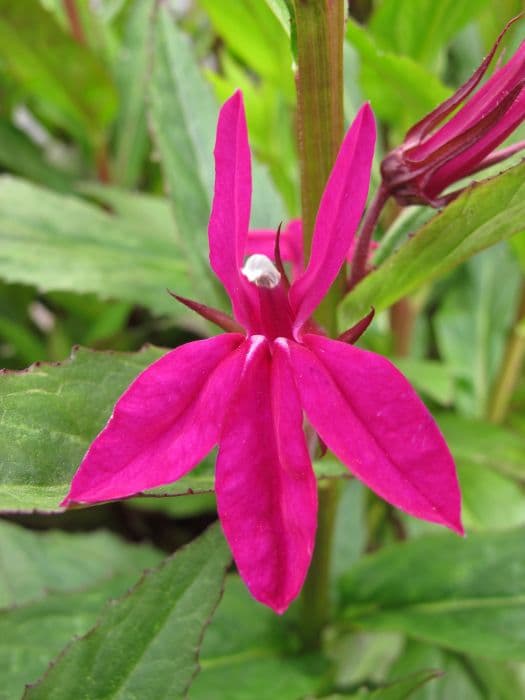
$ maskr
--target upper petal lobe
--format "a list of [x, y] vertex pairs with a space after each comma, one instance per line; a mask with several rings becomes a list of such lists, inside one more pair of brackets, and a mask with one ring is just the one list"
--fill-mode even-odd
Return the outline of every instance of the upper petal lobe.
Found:
[[244, 338], [237, 334], [225, 334], [206, 340], [189, 343], [168, 353], [141, 373], [117, 402], [109, 422], [88, 450], [73, 480], [70, 491], [63, 504], [74, 502], [92, 503], [129, 496], [138, 492], [175, 481], [195, 466], [212, 448], [217, 442], [223, 415], [228, 405], [227, 398], [238, 381], [242, 369]]
[[349, 468], [353, 473], [384, 499], [412, 515], [441, 524], [462, 533], [460, 517], [460, 493], [452, 457], [431, 415], [407, 381], [393, 365], [381, 356], [318, 335], [305, 335], [305, 346], [289, 343], [293, 366], [303, 405], [308, 417], [324, 442]]
[[267, 342], [262, 336], [254, 336], [240, 386], [223, 428], [216, 468], [216, 493], [220, 520], [242, 578], [255, 598], [281, 614], [300, 591], [310, 562], [315, 538], [317, 501], [316, 484], [302, 428], [302, 411], [286, 356], [276, 348], [273, 359]]

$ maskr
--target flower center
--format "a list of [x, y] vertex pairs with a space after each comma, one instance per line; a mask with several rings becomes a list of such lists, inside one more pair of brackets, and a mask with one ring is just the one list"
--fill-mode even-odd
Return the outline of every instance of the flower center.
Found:
[[249, 282], [253, 283], [257, 286], [267, 289], [273, 289], [279, 285], [281, 279], [281, 275], [271, 260], [266, 255], [260, 254], [252, 254], [246, 261], [240, 272], [247, 278]]

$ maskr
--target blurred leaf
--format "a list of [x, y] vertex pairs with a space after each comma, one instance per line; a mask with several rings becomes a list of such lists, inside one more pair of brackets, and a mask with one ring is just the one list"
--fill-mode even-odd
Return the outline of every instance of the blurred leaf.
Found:
[[409, 56], [419, 63], [432, 67], [440, 51], [445, 49], [448, 42], [468, 23], [480, 14], [488, 0], [442, 0], [438, 3], [433, 0], [384, 0], [373, 13], [370, 23], [370, 30], [384, 49], [400, 54]]
[[290, 17], [290, 11], [287, 5], [287, 0], [265, 0], [266, 3], [271, 10], [279, 21], [279, 22], [288, 36], [292, 35], [291, 34]]
[[195, 291], [190, 282], [187, 263], [181, 257], [180, 248], [171, 230], [153, 226], [145, 227], [141, 221], [111, 215], [77, 198], [59, 195], [17, 179], [3, 176], [0, 180], [0, 277], [9, 282], [21, 282], [33, 285], [43, 291], [62, 290], [80, 292], [93, 292], [103, 299], [113, 298], [133, 302], [147, 307], [158, 314], [188, 316], [167, 294], [166, 288], [176, 289], [179, 294], [191, 296]]
[[427, 683], [437, 678], [441, 675], [439, 671], [427, 670], [422, 670], [407, 677], [393, 682], [385, 686], [369, 692], [363, 691], [351, 696], [357, 700], [363, 699], [378, 700], [404, 700], [414, 697], [414, 693], [422, 686], [426, 686]]
[[120, 99], [116, 127], [116, 153], [113, 173], [115, 181], [124, 186], [134, 186], [140, 176], [149, 143], [147, 130], [145, 98], [151, 66], [151, 58], [149, 48], [150, 20], [155, 4], [154, 0], [133, 0], [128, 10], [123, 40], [120, 46], [115, 70]]
[[520, 282], [520, 269], [503, 243], [480, 254], [467, 262], [441, 300], [441, 306], [432, 318], [440, 354], [455, 376], [456, 405], [461, 413], [475, 417], [482, 418], [487, 412], [491, 388], [501, 364], [506, 338], [515, 318]]
[[473, 186], [432, 219], [376, 270], [371, 273], [344, 299], [340, 308], [341, 326], [347, 328], [368, 313], [371, 306], [378, 312], [388, 307], [401, 298], [410, 294], [423, 284], [442, 275], [479, 251], [525, 230], [525, 163], [490, 180]]
[[399, 631], [411, 636], [471, 654], [495, 659], [508, 660], [525, 658], [525, 560], [523, 556], [524, 529], [499, 533], [472, 534], [466, 540], [452, 535], [425, 536], [409, 542], [388, 547], [376, 554], [365, 557], [350, 570], [342, 580], [341, 599], [346, 619], [362, 629]]
[[89, 141], [95, 146], [100, 145], [105, 129], [115, 114], [116, 100], [114, 88], [104, 67], [93, 54], [62, 31], [49, 12], [41, 8], [38, 2], [11, 2], [7, 0], [0, 0], [0, 60], [4, 62], [10, 74], [36, 103], [40, 113], [56, 124], [66, 129], [82, 142]]
[[192, 54], [188, 38], [179, 31], [168, 9], [163, 5], [158, 7], [153, 36], [154, 66], [150, 81], [151, 118], [157, 147], [159, 151], [165, 176], [165, 182], [173, 207], [177, 227], [194, 269], [194, 284], [206, 290], [202, 302], [217, 304], [218, 290], [211, 277], [208, 259], [207, 225], [213, 188], [213, 150], [217, 108], [210, 92], [205, 84]]
[[53, 530], [37, 533], [0, 519], [0, 560], [10, 565], [0, 568], [0, 610], [31, 604], [48, 596], [82, 590], [96, 585], [120, 574], [137, 572], [142, 568], [156, 564], [160, 557], [152, 548], [141, 545], [124, 543], [111, 533], [101, 531], [87, 534], [74, 534]]
[[[156, 142], [162, 161], [166, 182], [173, 208], [177, 230], [192, 262], [193, 284], [200, 294], [199, 301], [224, 306], [224, 295], [209, 270], [207, 228], [213, 190], [214, 174], [213, 153], [216, 126], [217, 108], [210, 89], [199, 70], [188, 39], [177, 27], [167, 7], [163, 5], [158, 8], [154, 37], [154, 68], [150, 84], [151, 118]], [[253, 163], [253, 193], [251, 226], [255, 228], [270, 227], [283, 220], [283, 205], [264, 168]]]
[[229, 576], [224, 597], [205, 636], [200, 658], [200, 671], [189, 691], [189, 700], [246, 700], [251, 697], [260, 700], [292, 700], [314, 693], [321, 685], [326, 664], [321, 657], [313, 654], [301, 655], [297, 653], [298, 639], [280, 620], [272, 611], [257, 603], [251, 598], [244, 585], [237, 576]]
[[66, 191], [71, 190], [72, 186], [71, 178], [65, 173], [48, 163], [42, 151], [22, 132], [6, 120], [0, 119], [0, 163], [4, 168], [37, 182], [59, 191]]
[[21, 697], [25, 683], [36, 681], [45, 670], [49, 662], [75, 635], [84, 634], [96, 621], [104, 605], [110, 597], [122, 595], [135, 581], [144, 568], [157, 565], [161, 555], [147, 546], [125, 544], [109, 533], [71, 534], [56, 532], [35, 533], [5, 522], [0, 522], [0, 559], [10, 564], [0, 570], [0, 589], [1, 605], [11, 606], [0, 611], [0, 672], [2, 679], [0, 690], [0, 700], [11, 700]]
[[[274, 0], [271, 4], [278, 10], [277, 14], [270, 6], [270, 2], [257, 0], [222, 0], [220, 4], [212, 0], [199, 0], [199, 4], [204, 8], [216, 31], [223, 39], [230, 50], [250, 68], [283, 90], [292, 99], [295, 93], [292, 66], [292, 58], [289, 35], [290, 31], [288, 11], [282, 2], [278, 3]], [[286, 15], [288, 15], [288, 20], [286, 29]]]
[[460, 459], [457, 464], [462, 496], [462, 512], [465, 528], [470, 531], [496, 530], [525, 525], [525, 495], [522, 489], [512, 480], [496, 472]]
[[15, 350], [22, 362], [31, 363], [36, 358], [46, 356], [45, 346], [35, 333], [27, 327], [27, 325], [22, 320], [16, 321], [0, 315], [0, 338], [10, 344]]
[[522, 270], [525, 272], [525, 231], [519, 235], [515, 236], [511, 241], [511, 246], [516, 254]]
[[523, 690], [516, 673], [508, 665], [483, 659], [467, 658], [440, 648], [409, 640], [403, 653], [392, 666], [389, 677], [393, 680], [423, 668], [438, 668], [444, 673], [432, 684], [421, 688], [411, 696], [412, 700], [515, 700], [522, 696]]
[[59, 366], [46, 365], [34, 366], [27, 372], [8, 372], [0, 376], [0, 412], [4, 416], [0, 427], [1, 441], [0, 510], [39, 510], [55, 511], [67, 491], [69, 483], [86, 449], [108, 419], [114, 402], [141, 370], [165, 352], [156, 348], [149, 348], [139, 353], [126, 355], [98, 353], [80, 349], [73, 355], [72, 359]]
[[349, 566], [358, 560], [365, 548], [367, 535], [365, 517], [366, 519], [366, 490], [362, 483], [355, 479], [341, 482], [341, 492], [336, 515], [332, 556], [332, 579], [335, 584], [341, 575], [348, 570]]
[[359, 55], [361, 61], [360, 80], [365, 96], [371, 100], [372, 106], [377, 116], [404, 131], [413, 123], [450, 95], [450, 91], [433, 75], [422, 66], [406, 56], [400, 56], [386, 52], [377, 46], [372, 35], [350, 18], [347, 25], [346, 36]]
[[393, 363], [397, 366], [399, 370], [403, 373], [419, 392], [438, 403], [445, 406], [449, 405], [453, 402], [454, 394], [454, 389], [453, 378], [449, 367], [442, 362], [427, 360], [421, 360], [413, 358], [392, 358]]
[[83, 695], [90, 698], [140, 698], [144, 700], [157, 700], [162, 697], [183, 698], [198, 668], [198, 653], [204, 631], [220, 599], [226, 569], [230, 561], [230, 553], [219, 527], [215, 525], [197, 540], [164, 561], [157, 569], [147, 572], [133, 589], [121, 599], [106, 608], [103, 618], [89, 633], [69, 645], [38, 682], [27, 689], [24, 698], [31, 700], [43, 699], [66, 700]]
[[525, 441], [522, 435], [505, 428], [485, 422], [470, 420], [452, 413], [437, 415], [439, 424], [452, 451], [454, 456], [458, 461], [490, 468], [512, 477], [525, 480]]

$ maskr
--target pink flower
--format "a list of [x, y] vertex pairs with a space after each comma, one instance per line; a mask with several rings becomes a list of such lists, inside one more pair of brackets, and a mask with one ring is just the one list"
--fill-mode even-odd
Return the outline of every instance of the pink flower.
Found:
[[235, 320], [192, 302], [187, 302], [223, 325], [242, 328], [242, 332], [233, 332], [179, 346], [146, 369], [119, 399], [108, 424], [92, 444], [74, 478], [65, 503], [91, 503], [120, 498], [175, 481], [194, 468], [215, 445], [219, 444], [215, 484], [219, 517], [241, 576], [255, 598], [281, 614], [299, 593], [311, 559], [316, 531], [317, 487], [303, 428], [304, 414], [323, 441], [355, 475], [386, 500], [409, 513], [461, 532], [459, 490], [452, 458], [433, 419], [403, 376], [385, 358], [309, 331], [310, 318], [342, 266], [366, 202], [375, 137], [374, 119], [368, 104], [362, 108], [346, 136], [322, 198], [316, 222], [311, 257], [306, 270], [288, 287], [281, 263], [261, 253], [245, 258], [251, 199], [251, 164], [242, 96], [238, 91], [221, 109], [217, 130], [215, 193], [209, 227], [210, 264], [231, 298]]
[[[498, 151], [494, 151], [519, 125], [525, 118], [525, 41], [521, 44], [518, 50], [508, 63], [495, 72], [485, 85], [467, 100], [486, 72], [500, 42], [512, 20], [500, 35], [491, 51], [470, 79], [449, 98], [409, 130], [403, 143], [387, 155], [382, 162], [381, 170], [385, 187], [402, 205], [422, 203], [437, 207], [442, 206], [459, 194], [460, 190], [440, 196], [447, 187], [461, 179], [511, 156], [525, 147], [524, 141]], [[465, 104], [442, 127], [437, 127], [466, 100]]]

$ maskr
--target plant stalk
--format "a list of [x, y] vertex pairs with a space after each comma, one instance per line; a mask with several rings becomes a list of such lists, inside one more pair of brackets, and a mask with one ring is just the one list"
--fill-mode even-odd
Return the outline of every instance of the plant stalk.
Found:
[[[344, 0], [294, 0], [297, 38], [297, 72], [296, 77], [298, 146], [300, 163], [302, 216], [305, 256], [310, 254], [315, 221], [321, 197], [343, 139], [343, 64]], [[337, 481], [328, 481], [319, 487], [318, 527], [313, 558], [301, 596], [300, 631], [305, 649], [313, 650], [320, 647], [322, 632], [330, 616], [330, 566], [333, 534], [339, 487]], [[343, 270], [316, 313], [316, 320], [331, 336], [337, 332], [337, 305], [345, 292], [345, 275]]]
[[522, 284], [521, 297], [515, 324], [508, 338], [500, 371], [495, 383], [488, 409], [488, 418], [492, 423], [499, 424], [504, 422], [508, 412], [513, 393], [519, 378], [525, 357], [525, 280]]
[[[295, 0], [296, 29], [297, 33], [297, 71], [296, 76], [298, 145], [300, 165], [302, 217], [305, 256], [307, 260], [310, 253], [315, 220], [321, 197], [342, 141], [344, 125], [343, 110], [343, 64], [344, 0]], [[342, 272], [316, 313], [317, 322], [330, 334], [336, 334], [336, 307], [344, 292], [344, 276]]]

